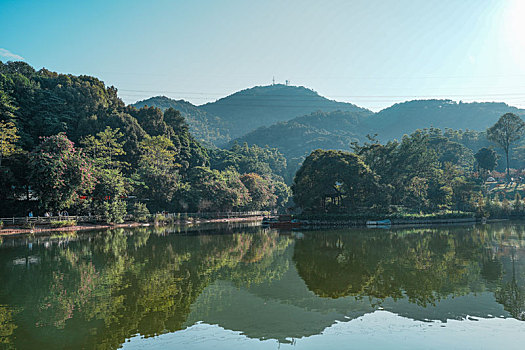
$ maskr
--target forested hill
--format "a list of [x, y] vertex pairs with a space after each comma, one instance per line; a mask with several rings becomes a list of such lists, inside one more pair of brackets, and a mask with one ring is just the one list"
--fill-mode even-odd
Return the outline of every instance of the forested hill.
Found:
[[363, 140], [368, 130], [363, 127], [363, 120], [368, 119], [368, 113], [350, 112], [334, 111], [336, 112], [317, 112], [304, 116], [298, 117], [286, 122], [282, 122], [266, 127], [261, 127], [231, 142], [254, 144], [263, 146], [270, 145], [279, 149], [289, 159], [301, 157], [316, 149], [329, 149], [348, 150], [351, 142]]
[[229, 126], [221, 120], [221, 118], [210, 114], [200, 109], [196, 106], [184, 100], [176, 100], [163, 96], [156, 96], [131, 104], [137, 108], [141, 108], [145, 106], [150, 106], [159, 108], [164, 111], [170, 108], [178, 110], [188, 123], [190, 130], [196, 139], [206, 144], [211, 144], [221, 146], [227, 143], [231, 139], [229, 135]]
[[[396, 104], [375, 114], [336, 111], [327, 113], [319, 112], [295, 118], [287, 122], [282, 122], [266, 127], [261, 127], [231, 142], [246, 143], [253, 145], [275, 147], [287, 158], [290, 172], [294, 171], [305, 156], [316, 149], [350, 150], [350, 144], [354, 141], [364, 142], [368, 134], [372, 135], [377, 134], [377, 138], [384, 142], [394, 139], [401, 139], [404, 134], [410, 134], [418, 129], [428, 129], [433, 128], [469, 131], [452, 133], [451, 138], [469, 148], [475, 153], [482, 147], [488, 147], [494, 145], [486, 137], [484, 131], [491, 126], [504, 114], [509, 112], [522, 115], [525, 111], [502, 103], [459, 103], [448, 100], [420, 100]], [[514, 164], [523, 164], [519, 154], [512, 154]]]
[[339, 110], [344, 111], [359, 112], [371, 115], [371, 111], [352, 104], [334, 101], [321, 96], [314, 91], [304, 87], [290, 86], [278, 84], [274, 85], [255, 87], [237, 92], [229, 96], [220, 99], [215, 102], [206, 104], [198, 107], [202, 110], [220, 117], [226, 122], [236, 127], [230, 129], [230, 134], [233, 138], [241, 136], [261, 126], [267, 126], [279, 122], [288, 121], [294, 118], [318, 111], [329, 112]]
[[472, 103], [465, 103], [448, 100], [415, 100], [396, 104], [381, 111], [368, 118], [364, 123], [364, 127], [368, 127], [371, 132], [377, 133], [380, 140], [385, 141], [395, 138], [400, 138], [405, 134], [409, 134], [418, 129], [428, 128], [433, 127], [443, 129], [448, 128], [457, 130], [461, 129], [466, 130], [484, 131], [495, 123], [501, 115], [509, 112], [519, 115], [524, 115], [525, 111], [508, 105], [504, 103], [489, 102], [481, 103], [476, 102]]
[[286, 160], [276, 149], [242, 146], [234, 147], [230, 150], [206, 149], [192, 136], [182, 113], [172, 108], [141, 107], [126, 106], [117, 95], [117, 89], [106, 85], [96, 77], [61, 74], [44, 69], [37, 71], [25, 62], [0, 62], [0, 138], [1, 142], [0, 163], [0, 217], [27, 215], [30, 210], [43, 215], [46, 211], [55, 212], [66, 209], [71, 213], [91, 213], [108, 222], [121, 222], [128, 211], [143, 216], [148, 211], [176, 211], [180, 212], [253, 210], [285, 208], [289, 195], [289, 188], [282, 182], [286, 169]]
[[275, 123], [283, 122], [318, 111], [326, 112], [337, 111], [359, 112], [363, 117], [374, 114], [368, 110], [349, 103], [333, 101], [321, 96], [314, 91], [304, 87], [290, 86], [278, 84], [274, 85], [254, 87], [240, 91], [211, 103], [199, 106], [194, 105], [184, 100], [176, 100], [163, 96], [158, 96], [134, 103], [132, 106], [139, 108], [147, 105], [160, 108], [164, 110], [171, 107], [179, 111], [186, 119], [194, 136], [200, 141], [218, 146], [223, 146], [233, 138], [240, 137], [262, 126], [269, 126]]

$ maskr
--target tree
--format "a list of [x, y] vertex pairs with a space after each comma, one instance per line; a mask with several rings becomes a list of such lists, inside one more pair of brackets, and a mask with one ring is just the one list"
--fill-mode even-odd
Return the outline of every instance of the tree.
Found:
[[140, 142], [139, 147], [141, 153], [138, 172], [140, 177], [144, 183], [143, 195], [149, 197], [157, 202], [156, 205], [160, 207], [168, 205], [178, 188], [179, 184], [179, 179], [178, 168], [181, 166], [175, 162], [176, 152], [173, 147], [173, 143], [166, 136], [159, 136], [149, 137], [149, 136]]
[[489, 148], [483, 146], [474, 156], [476, 160], [478, 168], [485, 170], [486, 173], [495, 169], [497, 165], [498, 157], [497, 153], [493, 150]]
[[487, 129], [487, 135], [488, 139], [498, 144], [504, 151], [506, 158], [506, 167], [507, 179], [510, 179], [509, 160], [509, 152], [513, 143], [521, 138], [521, 137], [525, 131], [525, 122], [518, 116], [512, 113], [506, 113], [491, 127]]
[[229, 211], [242, 208], [251, 202], [251, 198], [248, 190], [241, 180], [240, 176], [236, 171], [232, 170], [219, 171], [210, 169], [206, 167], [194, 167], [189, 174], [190, 186], [186, 193], [186, 201], [192, 209], [200, 211]]
[[124, 217], [126, 214], [126, 205], [122, 200], [130, 190], [130, 186], [127, 180], [118, 169], [102, 169], [104, 168], [95, 170], [96, 178], [96, 183], [92, 195], [94, 214], [102, 216], [106, 222], [118, 223], [122, 222]]
[[379, 189], [376, 176], [358, 155], [349, 152], [316, 150], [308, 156], [296, 174], [292, 188], [295, 203], [307, 211], [355, 209], [362, 207], [368, 207], [372, 205], [372, 199], [379, 204], [378, 196], [373, 196]]
[[19, 138], [17, 134], [17, 129], [14, 123], [10, 121], [5, 122], [0, 120], [0, 166], [1, 168], [3, 158], [7, 157], [16, 152], [17, 148], [16, 143]]
[[245, 207], [250, 210], [254, 210], [269, 209], [275, 207], [276, 203], [277, 197], [274, 193], [275, 190], [272, 183], [268, 180], [255, 173], [248, 173], [250, 174], [245, 174], [240, 177], [241, 181], [245, 185], [249, 192], [251, 199], [250, 203]]
[[92, 166], [83, 153], [75, 148], [73, 143], [67, 138], [65, 134], [59, 134], [49, 137], [44, 137], [41, 143], [30, 153], [29, 162], [30, 182], [32, 188], [38, 196], [43, 209], [53, 211], [68, 208], [82, 194], [88, 193], [92, 190], [95, 180]]
[[125, 141], [119, 141], [124, 135], [120, 132], [118, 128], [114, 130], [111, 127], [107, 126], [105, 130], [96, 134], [96, 137], [92, 135], [89, 135], [81, 140], [80, 143], [84, 148], [84, 152], [92, 159], [94, 164], [97, 168], [112, 169], [121, 169], [125, 164], [117, 160], [120, 156], [126, 155], [126, 153], [123, 148]]

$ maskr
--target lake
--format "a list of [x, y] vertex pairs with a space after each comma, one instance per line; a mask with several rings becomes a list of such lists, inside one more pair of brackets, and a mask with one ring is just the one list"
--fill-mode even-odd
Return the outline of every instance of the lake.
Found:
[[482, 225], [390, 229], [353, 229], [282, 232], [246, 224], [188, 227], [119, 229], [28, 238], [3, 238], [0, 249], [0, 348], [33, 349], [68, 349], [72, 348], [129, 349], [338, 349], [345, 348], [368, 349], [384, 348], [473, 349], [493, 348], [522, 349], [525, 339], [525, 223], [505, 222]]

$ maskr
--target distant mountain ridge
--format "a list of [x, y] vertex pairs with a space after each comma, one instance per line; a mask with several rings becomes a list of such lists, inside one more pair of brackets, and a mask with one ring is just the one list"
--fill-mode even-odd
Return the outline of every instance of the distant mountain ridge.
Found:
[[233, 138], [240, 137], [262, 126], [269, 126], [275, 123], [288, 121], [296, 117], [310, 114], [317, 111], [327, 112], [338, 111], [358, 112], [364, 115], [372, 115], [373, 112], [350, 103], [333, 101], [321, 96], [309, 88], [277, 84], [268, 86], [258, 86], [240, 91], [216, 101], [199, 106], [194, 105], [184, 100], [176, 100], [163, 96], [158, 96], [137, 102], [131, 105], [140, 108], [147, 105], [160, 108], [164, 110], [171, 107], [179, 111], [187, 119], [191, 131], [198, 140], [218, 146], [223, 146]]
[[313, 90], [303, 87], [276, 84], [268, 86], [258, 86], [243, 90], [213, 102], [198, 106], [183, 100], [174, 100], [164, 96], [158, 96], [132, 104], [139, 108], [145, 105], [154, 106], [164, 109], [172, 107], [180, 111], [187, 119], [192, 132], [198, 140], [221, 147], [231, 145], [234, 141], [263, 146], [277, 147], [288, 158], [302, 157], [305, 153], [317, 148], [347, 149], [350, 142], [364, 139], [367, 134], [375, 134], [383, 142], [411, 133], [416, 130], [430, 127], [482, 131], [495, 123], [501, 115], [509, 112], [524, 116], [525, 110], [497, 102], [478, 102], [466, 103], [449, 100], [414, 100], [395, 104], [376, 113], [349, 103], [333, 101], [321, 96]]
[[240, 91], [211, 103], [204, 104], [198, 108], [211, 114], [219, 116], [224, 120], [235, 126], [235, 129], [231, 129], [231, 134], [233, 138], [241, 136], [261, 126], [267, 126], [319, 111], [326, 112], [337, 111], [360, 112], [371, 116], [373, 112], [350, 103], [333, 101], [321, 96], [313, 90], [300, 86], [290, 86], [277, 84], [268, 86], [258, 86]]
[[309, 115], [294, 118], [286, 122], [282, 122], [266, 127], [261, 127], [231, 142], [254, 144], [261, 146], [277, 147], [288, 159], [300, 157], [316, 149], [329, 149], [348, 150], [351, 142], [363, 140], [368, 130], [363, 128], [363, 121], [370, 117], [365, 113], [336, 111], [334, 112], [316, 112]]
[[364, 122], [364, 126], [369, 128], [371, 132], [377, 133], [380, 140], [385, 141], [395, 138], [401, 138], [404, 134], [408, 134], [418, 129], [433, 127], [442, 129], [447, 128], [455, 129], [483, 131], [494, 124], [503, 114], [510, 112], [521, 116], [525, 115], [525, 110], [521, 109], [498, 102], [476, 102], [466, 103], [449, 100], [434, 100], [414, 100], [395, 104], [374, 114]]

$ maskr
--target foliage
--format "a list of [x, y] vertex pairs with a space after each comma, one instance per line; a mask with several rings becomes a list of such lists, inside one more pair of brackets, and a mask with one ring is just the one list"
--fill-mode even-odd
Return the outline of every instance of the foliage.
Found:
[[507, 178], [510, 179], [509, 164], [509, 152], [513, 143], [520, 139], [525, 131], [525, 122], [518, 116], [512, 113], [506, 113], [491, 127], [487, 129], [487, 135], [488, 139], [496, 143], [504, 150], [506, 158], [506, 164]]
[[483, 147], [474, 155], [479, 169], [487, 172], [491, 171], [495, 169], [497, 165], [498, 157], [497, 153], [493, 150], [486, 147]]
[[[355, 153], [339, 152], [338, 156], [329, 157], [322, 161], [312, 162], [322, 151], [315, 151], [305, 161], [297, 173], [294, 185], [294, 202], [307, 211], [347, 212], [359, 210], [378, 211], [389, 214], [389, 205], [403, 206], [416, 213], [423, 212], [435, 212], [451, 208], [461, 211], [477, 211], [476, 203], [480, 195], [480, 185], [472, 176], [472, 153], [463, 146], [450, 141], [437, 128], [424, 131], [417, 131], [410, 135], [405, 135], [401, 141], [391, 141], [382, 145], [372, 136], [362, 145], [353, 142], [352, 147]], [[355, 176], [355, 181], [343, 178], [356, 172], [348, 161], [342, 162], [343, 157], [358, 159], [368, 175]], [[366, 191], [360, 191], [353, 183], [371, 187]], [[348, 194], [352, 195], [356, 204], [348, 205]], [[345, 182], [352, 184], [345, 190]], [[381, 193], [374, 196], [370, 193]]]
[[132, 209], [131, 213], [133, 217], [134, 221], [141, 222], [147, 222], [150, 215], [150, 213], [147, 207], [144, 203], [136, 202], [138, 203], [134, 203]]
[[242, 145], [235, 143], [230, 150], [223, 150], [219, 149], [211, 150], [210, 155], [210, 166], [215, 169], [224, 170], [232, 168], [241, 174], [254, 173], [267, 177], [274, 177], [278, 180], [282, 180], [286, 173], [287, 163], [283, 155], [275, 148], [261, 147], [254, 145], [250, 146], [246, 143]]
[[343, 209], [350, 210], [372, 206], [372, 195], [380, 190], [378, 179], [358, 155], [345, 152], [316, 150], [308, 156], [296, 175], [292, 189], [295, 203], [306, 210], [311, 211], [327, 211]]
[[77, 221], [75, 220], [51, 220], [50, 223], [51, 227], [58, 228], [75, 226], [77, 225]]
[[101, 216], [104, 221], [108, 223], [113, 223], [118, 224], [123, 222], [126, 214], [126, 203], [120, 199], [108, 201], [101, 201], [95, 205], [95, 213]]
[[11, 121], [3, 122], [5, 121], [0, 120], [0, 168], [2, 165], [2, 160], [6, 157], [11, 155], [17, 151], [16, 143], [20, 137], [17, 134], [17, 129], [14, 123]]
[[43, 138], [41, 144], [34, 149], [30, 154], [29, 165], [30, 176], [34, 191], [37, 195], [43, 208], [47, 210], [61, 210], [68, 207], [84, 193], [88, 193], [92, 190], [95, 180], [92, 166], [81, 151], [77, 150], [72, 142], [63, 134]]
[[222, 171], [214, 170], [204, 167], [195, 167], [191, 172], [189, 177], [190, 181], [189, 188], [185, 189], [183, 196], [185, 200], [180, 206], [197, 211], [228, 211], [241, 209], [249, 204], [252, 200], [248, 190], [241, 180], [240, 175], [236, 172], [232, 170], [226, 170]]
[[140, 108], [147, 106], [157, 107], [164, 111], [171, 108], [180, 112], [181, 116], [187, 120], [190, 130], [197, 140], [207, 145], [212, 145], [221, 146], [227, 143], [230, 139], [228, 125], [220, 117], [207, 113], [188, 102], [183, 100], [174, 100], [164, 96], [158, 96], [134, 103], [133, 107]]
[[126, 214], [126, 204], [121, 199], [125, 197], [129, 190], [129, 184], [120, 171], [116, 169], [107, 169], [101, 168], [96, 171], [97, 177], [96, 184], [91, 194], [92, 198], [92, 205], [94, 215], [101, 216], [105, 222], [119, 223], [123, 222], [124, 217]]
[[123, 132], [120, 132], [118, 128], [114, 130], [108, 125], [105, 130], [96, 134], [96, 136], [90, 135], [83, 138], [80, 142], [83, 147], [84, 153], [92, 159], [93, 163], [96, 168], [113, 169], [121, 169], [127, 164], [118, 160], [118, 158], [126, 154], [123, 147], [124, 141], [118, 141], [124, 137]]
[[251, 199], [244, 207], [248, 210], [266, 210], [272, 208], [276, 206], [277, 195], [275, 194], [275, 190], [271, 181], [260, 176], [260, 175], [253, 173], [244, 174], [239, 178], [248, 191], [249, 195]]
[[138, 173], [144, 184], [142, 191], [144, 197], [154, 200], [160, 207], [165, 206], [172, 200], [179, 186], [179, 176], [178, 171], [180, 164], [175, 163], [176, 152], [172, 141], [164, 136], [155, 136], [151, 137], [146, 137], [140, 144], [140, 148], [141, 154], [139, 164]]

